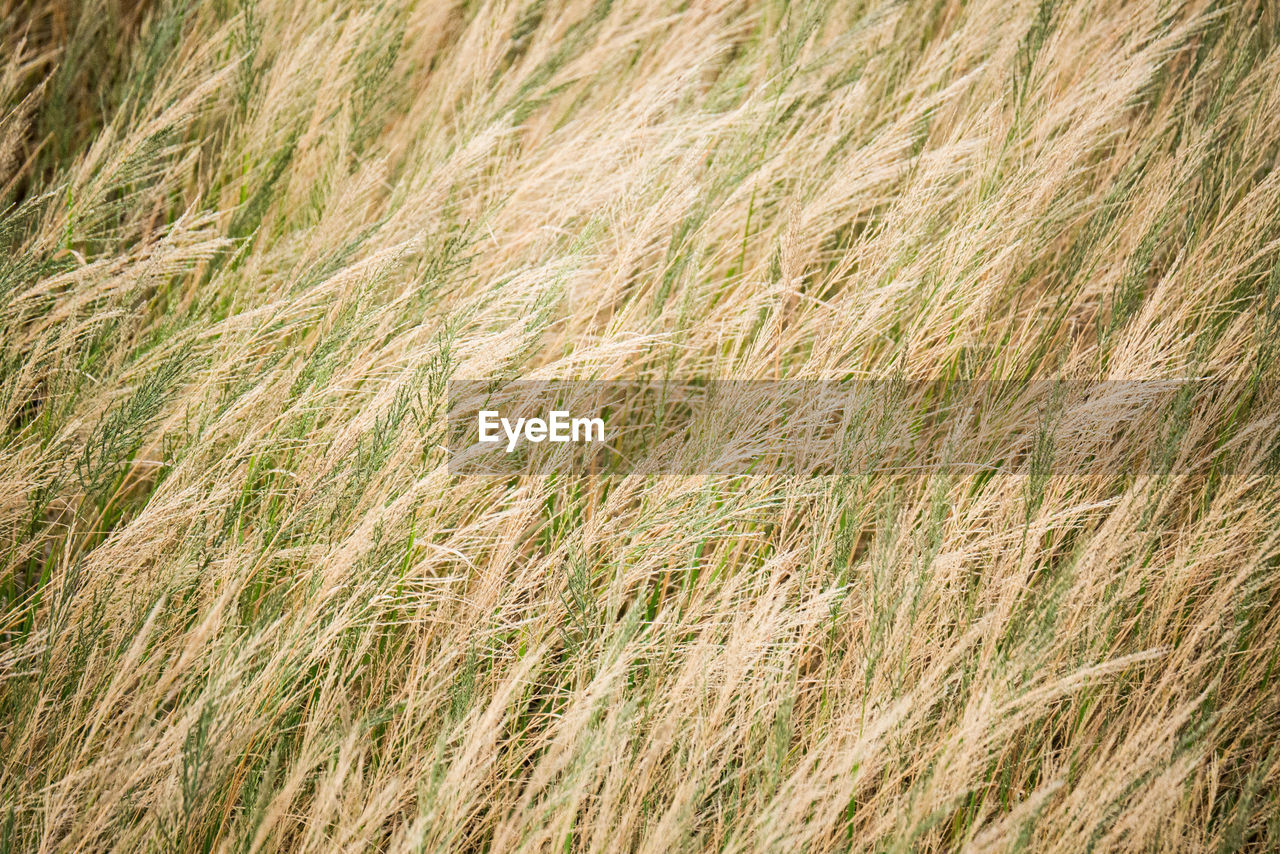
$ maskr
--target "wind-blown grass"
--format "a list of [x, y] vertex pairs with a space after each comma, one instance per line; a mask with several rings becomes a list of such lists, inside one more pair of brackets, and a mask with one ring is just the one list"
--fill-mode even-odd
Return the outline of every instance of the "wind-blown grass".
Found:
[[[173, 850], [943, 851], [1278, 850], [1280, 839], [1280, 518], [1274, 390], [1280, 311], [1280, 8], [1267, 0], [780, 2], [320, 0], [6, 0], [0, 21], [0, 851]], [[1084, 477], [1042, 466], [1030, 474], [896, 473], [823, 477], [469, 477], [450, 474], [443, 448], [449, 381], [455, 377], [772, 378], [1176, 377], [1221, 376], [1240, 391], [1213, 412], [1188, 406], [1168, 423], [1174, 448], [1218, 425], [1244, 424], [1209, 463]]]

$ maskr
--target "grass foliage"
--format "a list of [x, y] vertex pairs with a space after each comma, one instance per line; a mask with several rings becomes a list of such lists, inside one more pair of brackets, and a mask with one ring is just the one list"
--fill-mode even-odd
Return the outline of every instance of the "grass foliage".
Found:
[[[0, 851], [832, 851], [1280, 850], [1280, 493], [1274, 463], [1280, 283], [1280, 10], [1271, 0], [370, 0], [2, 0], [0, 21]], [[1232, 399], [1171, 413], [1167, 467], [1080, 477], [1039, 464], [1029, 476], [954, 473], [829, 477], [476, 478], [450, 475], [441, 445], [451, 377], [1170, 377], [1192, 373], [1232, 379]], [[1179, 440], [1221, 441], [1220, 458], [1179, 466]]]

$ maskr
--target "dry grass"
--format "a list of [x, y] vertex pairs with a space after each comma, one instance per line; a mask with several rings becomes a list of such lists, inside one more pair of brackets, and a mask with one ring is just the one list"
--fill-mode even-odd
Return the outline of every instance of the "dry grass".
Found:
[[[1274, 398], [1248, 381], [1275, 377], [1280, 306], [1280, 8], [1268, 0], [735, 2], [656, 0], [156, 0], [5, 0], [0, 13], [0, 851], [178, 850], [939, 851], [1280, 850], [1280, 484], [1257, 461], [1275, 452]], [[922, 475], [490, 479], [450, 475], [440, 446], [448, 380], [456, 376], [731, 377], [1167, 377], [1189, 372], [1230, 378], [1241, 390], [1224, 410], [1188, 420], [1273, 425], [1233, 435], [1234, 474], [1210, 463], [1104, 476]]]

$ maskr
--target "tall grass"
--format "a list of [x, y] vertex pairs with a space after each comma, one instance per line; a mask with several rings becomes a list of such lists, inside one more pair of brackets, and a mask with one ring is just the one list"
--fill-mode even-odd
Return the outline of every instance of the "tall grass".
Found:
[[1280, 850], [1280, 502], [1274, 429], [1243, 431], [1221, 449], [1249, 465], [1183, 465], [1086, 477], [1044, 467], [1028, 476], [909, 472], [825, 477], [467, 477], [450, 474], [441, 443], [452, 377], [1139, 377], [1219, 375], [1241, 390], [1219, 411], [1186, 410], [1174, 433], [1272, 417], [1280, 321], [1280, 8], [1268, 0], [793, 0], [376, 0], [3, 0], [0, 24], [0, 851], [182, 850], [931, 851]]

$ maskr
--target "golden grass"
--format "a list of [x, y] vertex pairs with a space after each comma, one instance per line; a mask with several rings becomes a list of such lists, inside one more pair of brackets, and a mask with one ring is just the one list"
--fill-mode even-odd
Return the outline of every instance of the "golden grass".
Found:
[[[6, 1], [0, 12], [0, 850], [1086, 851], [1280, 849], [1280, 492], [1275, 477], [1275, 361], [1280, 324], [1280, 8], [1268, 0], [928, 0], [847, 2], [160, 0], [152, 3]], [[1234, 460], [1101, 475], [854, 474], [829, 477], [482, 478], [451, 475], [440, 443], [451, 377], [1028, 377], [1148, 378], [1221, 376], [1237, 393], [1172, 427]]]

